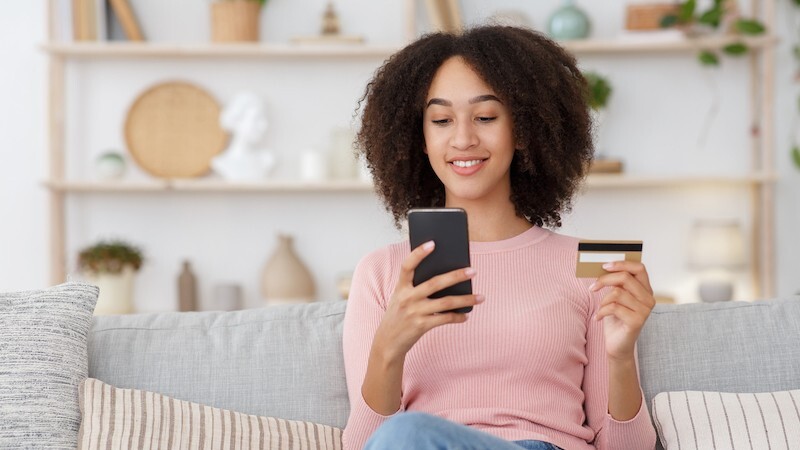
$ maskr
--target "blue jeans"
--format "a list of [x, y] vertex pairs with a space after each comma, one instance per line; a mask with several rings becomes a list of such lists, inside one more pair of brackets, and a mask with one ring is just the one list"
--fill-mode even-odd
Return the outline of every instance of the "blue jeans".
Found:
[[373, 433], [363, 450], [391, 449], [436, 450], [452, 449], [465, 450], [560, 450], [559, 447], [546, 442], [530, 440], [520, 441], [507, 441], [464, 425], [455, 423], [439, 417], [423, 413], [413, 412], [407, 412], [396, 415], [387, 421]]

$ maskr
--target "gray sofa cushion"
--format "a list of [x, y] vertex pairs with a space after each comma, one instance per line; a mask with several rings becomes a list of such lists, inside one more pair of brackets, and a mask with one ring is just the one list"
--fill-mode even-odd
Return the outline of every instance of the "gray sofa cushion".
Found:
[[658, 392], [689, 390], [729, 392], [764, 392], [800, 389], [800, 298], [794, 298], [767, 301], [672, 305], [657, 304], [646, 324], [638, 341], [638, 353], [643, 390], [649, 407], [653, 398]]
[[341, 343], [342, 323], [346, 302], [332, 301], [301, 305], [282, 305], [265, 308], [228, 312], [170, 313], [95, 317], [89, 339], [89, 376], [121, 388], [133, 388], [157, 392], [172, 397], [248, 414], [314, 422], [344, 428], [349, 411]]

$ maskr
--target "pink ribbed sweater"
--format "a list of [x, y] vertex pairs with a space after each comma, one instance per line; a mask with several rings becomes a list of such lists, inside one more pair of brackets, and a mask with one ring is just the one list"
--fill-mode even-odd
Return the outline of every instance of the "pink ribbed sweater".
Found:
[[[577, 239], [535, 227], [503, 242], [470, 242], [471, 262], [477, 273], [473, 280], [473, 292], [485, 295], [485, 302], [475, 306], [467, 322], [435, 328], [421, 338], [405, 358], [401, 410], [428, 412], [509, 440], [537, 439], [547, 441], [565, 449], [651, 450], [655, 444], [655, 434], [644, 401], [636, 417], [626, 422], [615, 421], [607, 412], [607, 364], [602, 323], [591, 319], [604, 292], [590, 293], [587, 286], [593, 281], [575, 278]], [[373, 338], [397, 280], [400, 264], [410, 251], [406, 240], [371, 253], [362, 260], [355, 271], [343, 331], [344, 359], [351, 409], [344, 435], [345, 449], [361, 449], [368, 438], [388, 417], [376, 413], [363, 400], [361, 389]]]

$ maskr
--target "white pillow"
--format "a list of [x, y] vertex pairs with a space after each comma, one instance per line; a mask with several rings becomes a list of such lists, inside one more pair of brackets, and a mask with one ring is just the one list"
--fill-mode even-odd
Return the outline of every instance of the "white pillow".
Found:
[[662, 444], [666, 450], [677, 449], [685, 450], [726, 449], [800, 449], [800, 390], [759, 393], [732, 393], [685, 391], [659, 393], [653, 398], [652, 415]]
[[46, 289], [16, 292], [0, 293], [0, 449], [22, 448], [39, 449], [64, 449], [75, 448], [80, 422], [78, 399], [79, 383], [88, 376], [87, 339], [98, 294], [98, 288], [84, 283], [69, 282]]

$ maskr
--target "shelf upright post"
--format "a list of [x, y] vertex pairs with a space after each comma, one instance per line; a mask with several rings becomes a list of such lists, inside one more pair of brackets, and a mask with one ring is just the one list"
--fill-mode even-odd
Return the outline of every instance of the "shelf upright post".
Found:
[[[764, 173], [775, 172], [774, 149], [775, 65], [775, 44], [764, 46], [760, 52], [751, 54], [750, 59], [751, 98], [755, 136], [753, 142], [752, 169]], [[756, 286], [756, 295], [766, 298], [773, 298], [776, 288], [775, 277], [775, 189], [773, 182], [767, 180], [755, 186], [752, 195], [753, 237], [752, 256], [756, 280], [761, 280]], [[775, 0], [751, 0], [752, 17], [761, 17], [768, 33], [775, 34]]]
[[[48, 127], [49, 167], [48, 174], [50, 182], [62, 182], [64, 178], [64, 161], [65, 129], [64, 119], [65, 101], [65, 57], [61, 55], [50, 53], [48, 59]], [[65, 228], [65, 200], [64, 191], [50, 187], [48, 195], [49, 218], [50, 276], [51, 284], [58, 284], [66, 281]], [[53, 43], [56, 38], [54, 31], [55, 11], [55, 0], [50, 0], [48, 4], [48, 40]]]
[[405, 0], [405, 16], [406, 14], [405, 23], [405, 38], [407, 44], [415, 40], [416, 36], [416, 17], [417, 9], [416, 4], [417, 0]]

